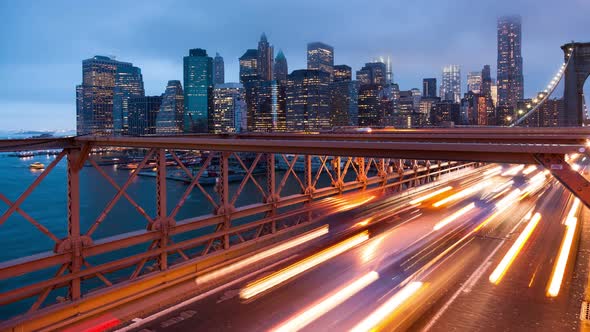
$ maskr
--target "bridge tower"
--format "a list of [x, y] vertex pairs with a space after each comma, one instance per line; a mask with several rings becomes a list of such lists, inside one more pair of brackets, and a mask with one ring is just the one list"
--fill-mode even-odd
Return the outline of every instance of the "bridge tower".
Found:
[[564, 52], [565, 61], [568, 62], [568, 54], [573, 51], [573, 57], [565, 70], [564, 81], [564, 110], [560, 115], [559, 122], [561, 126], [581, 126], [583, 122], [583, 91], [584, 83], [590, 74], [590, 43], [579, 43], [571, 42], [560, 47]]

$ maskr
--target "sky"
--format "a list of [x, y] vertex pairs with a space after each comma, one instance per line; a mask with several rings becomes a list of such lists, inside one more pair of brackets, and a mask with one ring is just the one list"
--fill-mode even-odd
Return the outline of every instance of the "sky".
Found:
[[524, 61], [525, 95], [529, 96], [545, 87], [564, 59], [559, 45], [572, 41], [590, 42], [590, 0], [493, 0], [433, 0], [411, 1], [387, 0], [276, 0], [192, 1], [188, 0], [98, 1], [25, 0], [0, 2], [0, 130], [50, 130], [75, 128], [75, 87], [82, 79], [82, 60], [97, 55], [115, 56], [118, 60], [131, 62], [142, 69], [147, 95], [162, 94], [168, 80], [177, 79], [182, 81], [182, 59], [190, 48], [205, 48], [212, 57], [217, 51], [225, 58], [226, 82], [238, 82], [238, 58], [249, 48], [255, 48], [262, 32], [266, 33], [276, 52], [281, 48], [286, 55], [290, 71], [306, 67], [306, 43], [320, 40], [335, 48], [335, 64], [347, 64], [357, 71], [365, 63], [379, 56], [391, 56], [394, 80], [402, 90], [421, 87], [423, 77], [440, 77], [442, 68], [446, 64], [460, 64], [464, 86], [467, 72], [480, 70], [484, 64], [490, 64], [495, 78], [497, 55], [496, 19], [503, 15], [518, 14], [522, 16], [522, 52]]

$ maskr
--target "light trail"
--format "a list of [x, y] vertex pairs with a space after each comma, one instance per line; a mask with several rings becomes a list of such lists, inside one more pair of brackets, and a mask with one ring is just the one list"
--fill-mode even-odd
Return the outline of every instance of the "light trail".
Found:
[[475, 203], [472, 202], [449, 216], [445, 218], [436, 224], [433, 228], [434, 230], [438, 230], [462, 216], [474, 208], [475, 208]]
[[480, 190], [490, 185], [491, 185], [492, 182], [488, 180], [477, 184], [471, 187], [465, 189], [452, 195], [445, 198], [433, 204], [434, 207], [439, 207], [449, 202], [457, 200], [463, 198]]
[[493, 168], [492, 168], [484, 172], [483, 175], [486, 176], [495, 175], [500, 173], [502, 169], [502, 166], [498, 166]]
[[367, 203], [375, 198], [376, 196], [372, 195], [374, 196], [371, 196], [366, 199], [359, 201], [351, 203], [348, 203], [337, 209], [336, 208], [336, 212], [342, 212], [350, 210]]
[[503, 176], [515, 176], [523, 169], [525, 165], [518, 165], [509, 169], [500, 175]]
[[312, 268], [344, 252], [369, 239], [369, 235], [368, 231], [364, 231], [324, 250], [290, 266], [285, 268], [257, 281], [250, 283], [240, 291], [240, 297], [243, 299], [249, 299], [274, 287]]
[[416, 204], [421, 203], [421, 202], [436, 196], [440, 194], [448, 191], [454, 188], [452, 186], [448, 186], [446, 187], [445, 187], [435, 191], [423, 196], [417, 198], [409, 202], [412, 205]]
[[535, 213], [523, 231], [516, 240], [496, 268], [489, 277], [489, 281], [497, 285], [501, 280], [504, 275], [531, 235], [538, 223], [542, 216], [539, 213]]
[[536, 169], [537, 171], [537, 166], [533, 165], [530, 165], [530, 166], [523, 170], [523, 174], [526, 175], [527, 175], [535, 171]]
[[278, 332], [299, 331], [320, 317], [344, 302], [379, 278], [379, 273], [372, 271], [335, 292], [334, 294], [325, 298], [318, 303], [305, 310], [304, 312], [289, 320], [272, 330]]
[[499, 192], [508, 187], [513, 185], [514, 183], [514, 181], [512, 179], [501, 184], [495, 188], [492, 192], [495, 193]]
[[257, 262], [272, 256], [305, 243], [329, 233], [329, 228], [327, 224], [312, 231], [297, 238], [247, 258], [243, 259], [238, 262], [208, 273], [195, 279], [195, 283], [205, 283], [225, 276], [233, 272], [238, 271]]
[[365, 319], [351, 329], [351, 332], [359, 332], [372, 331], [380, 323], [395, 312], [401, 305], [422, 288], [423, 284], [422, 282], [411, 282], [405, 286]]
[[577, 226], [577, 218], [576, 216], [580, 202], [578, 198], [576, 198], [570, 209], [565, 221], [566, 228], [566, 232], [561, 245], [556, 263], [552, 272], [547, 293], [547, 297], [554, 297], [558, 296], [565, 273], [565, 271], [572, 246]]

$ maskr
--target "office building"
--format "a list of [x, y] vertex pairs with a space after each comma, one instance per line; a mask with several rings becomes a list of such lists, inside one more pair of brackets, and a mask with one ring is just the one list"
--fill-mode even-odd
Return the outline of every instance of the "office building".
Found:
[[134, 136], [138, 136], [153, 135], [157, 133], [156, 125], [158, 113], [161, 107], [162, 100], [162, 96], [146, 96], [142, 97], [134, 97], [129, 99], [129, 119], [128, 134]]
[[224, 60], [223, 57], [221, 57], [219, 53], [215, 53], [217, 54], [213, 60], [213, 84], [223, 84], [225, 81]]
[[461, 76], [460, 67], [457, 65], [448, 65], [443, 68], [442, 77], [442, 82], [440, 90], [440, 94], [441, 100], [449, 100], [455, 103], [460, 103], [461, 97]]
[[274, 77], [275, 82], [276, 81], [280, 84], [285, 84], [287, 79], [288, 71], [288, 67], [287, 60], [282, 50], [279, 50], [276, 57], [275, 57], [273, 73]]
[[447, 126], [453, 124], [461, 124], [460, 105], [450, 100], [443, 100], [434, 104], [431, 113], [431, 124], [435, 126]]
[[255, 111], [253, 115], [253, 126], [252, 131], [261, 132], [283, 132], [287, 130], [286, 125], [286, 84], [281, 84], [274, 80], [269, 81], [263, 81], [259, 82], [256, 90], [257, 98]]
[[480, 71], [475, 71], [473, 72], [469, 72], [467, 76], [467, 92], [471, 91], [472, 92], [476, 94], [480, 93], [482, 89], [482, 72]]
[[115, 78], [115, 83], [113, 101], [113, 119], [114, 135], [124, 135], [127, 133], [128, 125], [128, 102], [129, 98], [137, 97], [141, 97], [145, 95], [143, 80], [140, 68], [132, 66], [119, 66]]
[[182, 87], [181, 82], [177, 80], [170, 80], [162, 97], [161, 107], [156, 120], [156, 135], [174, 135], [181, 134], [183, 130], [184, 97], [184, 93]]
[[286, 91], [286, 125], [289, 131], [299, 131], [310, 132], [327, 129], [331, 128], [330, 119], [330, 92], [329, 88], [330, 78], [330, 74], [324, 71], [318, 70], [296, 70], [288, 75]]
[[423, 81], [423, 87], [422, 96], [424, 97], [433, 98], [437, 97], [436, 80], [436, 78], [424, 78]]
[[239, 70], [240, 82], [243, 85], [245, 92], [247, 108], [247, 130], [249, 131], [254, 129], [253, 118], [256, 108], [257, 97], [258, 73], [258, 49], [248, 49], [239, 59]]
[[[122, 134], [125, 123], [125, 117], [128, 117], [128, 98], [143, 95], [143, 83], [140, 69], [127, 62], [121, 62], [105, 56], [96, 56], [82, 61], [82, 84], [76, 87], [77, 127], [77, 135], [113, 135], [115, 131], [115, 118], [117, 126], [117, 134]], [[114, 99], [117, 86], [117, 114], [114, 116]]]
[[324, 43], [320, 42], [313, 42], [307, 44], [307, 69], [314, 70], [320, 70], [328, 73], [331, 81], [333, 78], [334, 56], [334, 51], [333, 47]]
[[515, 108], [518, 101], [524, 97], [523, 61], [521, 51], [521, 41], [522, 37], [521, 20], [521, 16], [506, 16], [498, 18], [497, 25], [497, 44], [498, 42], [497, 71], [498, 101], [497, 105], [502, 106], [508, 106]]
[[211, 132], [216, 134], [223, 133], [238, 133], [246, 130], [246, 111], [245, 92], [242, 84], [238, 83], [216, 84], [213, 90], [213, 110], [210, 119], [210, 124]]
[[258, 51], [257, 55], [258, 57], [257, 61], [258, 79], [261, 81], [269, 81], [273, 79], [273, 75], [272, 68], [273, 70], [274, 51], [272, 46], [268, 43], [266, 35], [263, 33], [260, 40], [258, 44]]
[[335, 65], [333, 68], [333, 81], [337, 82], [344, 81], [352, 81], [352, 70], [350, 66], [344, 65]]
[[184, 117], [183, 121], [184, 125], [184, 131], [190, 133], [203, 133], [208, 132], [208, 116], [211, 100], [211, 92], [213, 83], [212, 78], [212, 58], [208, 56], [206, 50], [197, 48], [189, 50], [189, 55], [184, 57]]
[[387, 69], [385, 64], [381, 62], [372, 62], [370, 63], [366, 63], [361, 69], [356, 72], [356, 79], [360, 85], [374, 84], [383, 86], [386, 85], [386, 73]]

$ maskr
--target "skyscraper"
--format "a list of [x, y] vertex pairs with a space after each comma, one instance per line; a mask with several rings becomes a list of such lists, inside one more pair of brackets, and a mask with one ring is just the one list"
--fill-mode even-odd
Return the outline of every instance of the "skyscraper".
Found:
[[274, 55], [273, 47], [268, 43], [266, 35], [263, 33], [260, 40], [258, 44], [258, 62], [257, 66], [258, 72], [258, 77], [260, 81], [268, 81], [273, 79], [273, 75], [272, 71]]
[[359, 85], [358, 94], [358, 126], [384, 126], [390, 124], [394, 106], [393, 93], [388, 93], [390, 89], [387, 88], [387, 71], [385, 63], [379, 62], [366, 63], [364, 67], [357, 71], [356, 76]]
[[[82, 135], [86, 134], [101, 135], [112, 135], [114, 131], [116, 118], [118, 133], [121, 133], [124, 123], [124, 116], [127, 111], [127, 102], [129, 97], [143, 95], [143, 84], [140, 69], [127, 62], [122, 62], [103, 56], [96, 56], [82, 61], [82, 71], [83, 77], [82, 84], [76, 87], [77, 97], [77, 134]], [[116, 116], [113, 115], [115, 90], [118, 85], [117, 93], [118, 103]]]
[[286, 131], [286, 121], [285, 117], [286, 107], [286, 84], [281, 84], [274, 80], [269, 81], [262, 81], [258, 82], [256, 93], [256, 103], [255, 111], [253, 115], [253, 131], [262, 132], [277, 132]]
[[143, 96], [141, 97], [134, 97], [129, 99], [129, 121], [128, 134], [135, 136], [152, 135], [156, 134], [156, 127], [157, 117], [161, 106], [162, 98], [161, 96]]
[[189, 56], [184, 57], [184, 132], [202, 133], [208, 131], [208, 114], [210, 106], [211, 96], [210, 96], [213, 83], [212, 78], [212, 58], [208, 56], [205, 49], [190, 49]]
[[491, 74], [490, 65], [484, 65], [484, 66], [481, 73], [482, 80], [481, 87], [481, 93], [485, 96], [490, 96], [491, 98], [491, 91], [492, 81]]
[[422, 96], [425, 97], [433, 98], [437, 97], [436, 88], [436, 78], [424, 78], [423, 81], [423, 87]]
[[357, 115], [358, 111], [357, 107], [358, 97], [358, 90], [356, 82], [352, 80], [352, 72], [351, 67], [344, 65], [335, 65], [333, 73], [333, 80], [330, 84], [331, 100], [331, 120], [332, 126], [344, 126], [357, 125]]
[[386, 84], [386, 65], [381, 62], [371, 62], [364, 64], [366, 65], [356, 72], [356, 78], [360, 85], [369, 84], [375, 84], [383, 86]]
[[255, 49], [248, 49], [239, 59], [239, 70], [240, 82], [244, 86], [247, 108], [247, 130], [253, 130], [254, 126], [253, 116], [256, 110], [257, 94], [256, 92], [258, 83], [258, 51]]
[[184, 93], [182, 87], [181, 82], [177, 80], [170, 80], [162, 97], [162, 103], [156, 119], [156, 135], [173, 135], [183, 133]]
[[498, 106], [508, 106], [516, 109], [517, 101], [523, 99], [524, 93], [523, 64], [521, 52], [521, 20], [520, 16], [507, 16], [498, 18], [497, 27], [497, 38], [498, 46], [497, 69], [498, 101]]
[[442, 82], [441, 86], [440, 93], [441, 100], [448, 100], [452, 101], [456, 103], [460, 103], [461, 97], [461, 78], [460, 67], [457, 65], [448, 65], [443, 68], [442, 77]]
[[113, 102], [113, 117], [114, 135], [123, 135], [127, 133], [128, 125], [128, 99], [134, 97], [143, 97], [145, 94], [142, 76], [140, 68], [132, 66], [119, 66], [115, 78], [115, 84]]
[[221, 57], [219, 53], [215, 53], [217, 54], [213, 60], [213, 84], [222, 84], [225, 82], [224, 61], [223, 57]]
[[321, 70], [328, 73], [331, 81], [333, 78], [334, 56], [334, 51], [333, 47], [324, 43], [320, 42], [312, 42], [307, 44], [307, 69]]
[[275, 80], [280, 84], [285, 84], [287, 79], [288, 71], [288, 67], [287, 60], [282, 50], [280, 50], [275, 58], [273, 74], [274, 74], [274, 80]]
[[333, 80], [334, 82], [343, 81], [351, 81], [352, 79], [352, 70], [350, 66], [344, 65], [335, 65], [333, 68]]
[[482, 72], [480, 71], [476, 71], [472, 72], [469, 72], [467, 76], [467, 92], [471, 91], [476, 94], [481, 92], [482, 86]]
[[319, 70], [295, 70], [288, 76], [286, 92], [286, 121], [288, 130], [293, 131], [315, 131], [330, 128], [330, 92], [329, 87], [330, 77], [327, 72]]
[[245, 121], [241, 120], [245, 117], [246, 110], [245, 93], [242, 84], [238, 83], [217, 84], [213, 90], [213, 111], [211, 119], [211, 132], [216, 133], [241, 132], [245, 127]]

